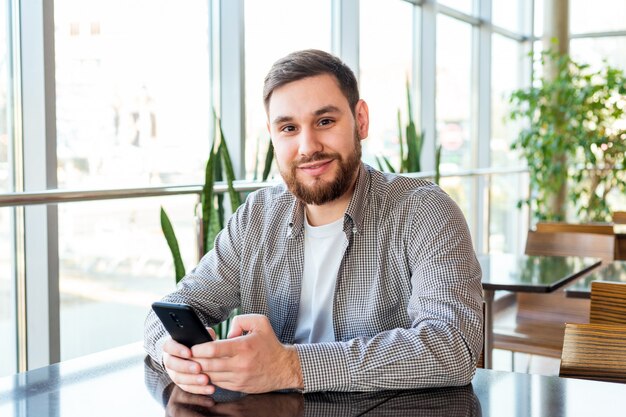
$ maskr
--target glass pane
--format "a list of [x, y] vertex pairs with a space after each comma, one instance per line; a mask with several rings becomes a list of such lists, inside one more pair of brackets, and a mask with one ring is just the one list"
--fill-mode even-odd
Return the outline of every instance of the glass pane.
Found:
[[610, 65], [626, 71], [626, 54], [623, 52], [626, 51], [626, 35], [619, 37], [587, 38], [572, 39], [570, 42], [570, 53], [574, 60], [592, 65], [596, 69], [604, 66], [604, 61]]
[[436, 97], [437, 127], [438, 142], [442, 145], [441, 166], [442, 173], [463, 169], [469, 169], [472, 165], [472, 150], [470, 132], [471, 66], [472, 36], [471, 25], [439, 14], [437, 22], [437, 40]]
[[12, 374], [17, 372], [16, 331], [15, 298], [14, 263], [15, 258], [14, 254], [12, 222], [13, 223], [13, 208], [0, 208], [0, 335], [0, 351], [2, 355], [0, 359], [0, 377]]
[[[0, 208], [0, 336], [0, 350], [2, 354], [0, 358], [0, 377], [12, 374], [17, 372], [16, 304], [15, 281], [14, 277], [15, 259], [14, 236], [14, 208]], [[12, 76], [11, 35], [8, 23], [10, 19], [8, 15], [9, 5], [7, 1], [0, 1], [0, 194], [14, 191], [12, 174], [13, 132], [12, 125], [13, 107]]]
[[510, 110], [509, 99], [511, 92], [521, 86], [521, 78], [520, 71], [522, 65], [526, 65], [528, 58], [523, 52], [521, 44], [515, 41], [493, 33], [492, 38], [492, 73], [491, 84], [492, 90], [491, 120], [492, 124], [490, 149], [492, 166], [513, 167], [522, 165], [519, 154], [510, 150], [511, 144], [519, 132], [519, 125], [511, 121], [508, 117]]
[[491, 253], [522, 253], [522, 248], [519, 248], [520, 234], [524, 234], [525, 239], [525, 232], [528, 228], [526, 210], [516, 208], [518, 201], [527, 197], [527, 192], [521, 190], [528, 190], [527, 178], [527, 174], [510, 174], [508, 175], [495, 175], [491, 177], [490, 198], [489, 248]]
[[361, 0], [360, 5], [360, 28], [367, 28], [372, 21], [385, 28], [385, 31], [371, 30], [362, 30], [360, 36], [360, 85], [361, 95], [369, 105], [370, 115], [369, 139], [364, 141], [363, 160], [376, 167], [375, 156], [386, 156], [395, 168], [399, 167], [399, 153], [397, 111], [402, 113], [403, 124], [407, 123], [408, 117], [407, 110], [406, 83], [409, 82], [413, 88], [413, 103], [418, 101], [415, 95], [416, 85], [413, 79], [413, 5], [406, 2], [397, 0], [386, 2], [384, 6], [377, 0]]
[[544, 21], [543, 23], [544, 15], [544, 0], [534, 0], [535, 4], [534, 5], [534, 32], [535, 36], [541, 37], [543, 34], [543, 29]]
[[331, 52], [331, 0], [306, 1], [300, 0], [266, 0], [262, 1], [244, 1], [245, 15], [245, 74], [246, 164], [246, 178], [253, 178], [257, 166], [257, 172], [262, 171], [263, 162], [269, 141], [269, 135], [266, 125], [266, 116], [263, 104], [262, 94], [264, 78], [273, 63], [289, 53], [298, 50], [313, 48]]
[[438, 0], [438, 3], [455, 9], [468, 14], [473, 14], [473, 0]]
[[197, 198], [194, 194], [175, 197], [101, 201], [59, 205], [59, 243], [61, 315], [61, 359], [64, 360], [141, 340], [143, 333], [143, 323], [152, 302], [175, 289], [174, 269], [171, 255], [161, 231], [159, 211], [163, 204], [173, 224], [179, 243], [186, 268], [190, 270], [197, 263], [193, 214]]
[[521, 28], [520, 25], [521, 20], [520, 17], [521, 7], [524, 1], [525, 0], [515, 0], [499, 1], [497, 0], [492, 2], [492, 22], [496, 25], [515, 32], [519, 32]]
[[600, 32], [617, 31], [626, 30], [626, 2], [623, 0], [597, 0], [593, 1], [585, 0], [570, 0], [570, 33], [575, 34], [583, 33]]
[[80, 188], [131, 186], [168, 183], [202, 183], [204, 166], [209, 146], [210, 100], [209, 67], [209, 31], [207, 1], [144, 0], [56, 0], [55, 5], [55, 22], [58, 178], [59, 187]]

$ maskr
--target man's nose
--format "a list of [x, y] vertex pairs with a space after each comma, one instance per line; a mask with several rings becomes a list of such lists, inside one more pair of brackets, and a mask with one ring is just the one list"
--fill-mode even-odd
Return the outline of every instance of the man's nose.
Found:
[[317, 133], [314, 129], [308, 128], [304, 128], [300, 134], [299, 151], [299, 155], [305, 155], [309, 156], [314, 154], [323, 150], [323, 146], [320, 141]]

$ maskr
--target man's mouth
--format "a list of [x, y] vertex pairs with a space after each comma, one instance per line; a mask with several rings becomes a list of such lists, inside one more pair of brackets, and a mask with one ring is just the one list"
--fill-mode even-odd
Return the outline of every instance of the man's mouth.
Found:
[[302, 164], [298, 166], [298, 169], [303, 171], [311, 175], [319, 175], [323, 173], [327, 169], [334, 159], [328, 159], [326, 160], [318, 161]]

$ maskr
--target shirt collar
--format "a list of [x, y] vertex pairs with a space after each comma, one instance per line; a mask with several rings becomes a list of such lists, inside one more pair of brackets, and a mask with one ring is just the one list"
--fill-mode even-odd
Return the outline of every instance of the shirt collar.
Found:
[[[367, 203], [368, 193], [371, 183], [371, 178], [370, 167], [361, 162], [359, 167], [354, 191], [344, 215], [344, 222], [349, 219], [352, 223], [352, 229], [353, 233], [361, 233], [363, 229], [364, 214]], [[304, 214], [305, 204], [295, 197], [290, 216], [288, 222], [288, 227], [287, 234], [293, 237], [297, 236], [303, 232], [304, 226]]]

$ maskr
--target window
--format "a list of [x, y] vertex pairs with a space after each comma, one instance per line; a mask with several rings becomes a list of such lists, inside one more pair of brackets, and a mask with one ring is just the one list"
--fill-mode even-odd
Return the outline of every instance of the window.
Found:
[[181, 3], [173, 0], [161, 0], [157, 4], [149, 0], [114, 1], [96, 0], [87, 3], [70, 0], [55, 1], [58, 183], [60, 188], [104, 188], [202, 182], [204, 166], [209, 148], [210, 103], [208, 6], [205, 0], [192, 0]]
[[59, 222], [61, 346], [61, 359], [65, 360], [114, 347], [138, 341], [143, 333], [143, 323], [152, 302], [175, 289], [174, 269], [171, 255], [161, 232], [159, 220], [159, 206], [164, 205], [173, 223], [187, 270], [196, 265], [194, 219], [191, 213], [198, 197], [191, 195], [164, 198], [146, 198], [65, 204], [59, 205]]
[[[370, 112], [370, 120], [369, 139], [364, 142], [363, 160], [376, 167], [375, 156], [386, 156], [397, 170], [399, 166], [399, 153], [397, 111], [401, 112], [404, 126], [408, 120], [406, 82], [412, 86], [413, 104], [417, 103], [419, 99], [415, 95], [416, 85], [413, 79], [413, 53], [414, 31], [413, 22], [414, 6], [406, 2], [397, 0], [388, 2], [382, 8], [378, 0], [361, 0], [360, 5], [360, 28], [360, 89], [361, 95], [368, 104]], [[373, 30], [371, 22], [386, 30]], [[413, 117], [418, 118], [415, 109]]]
[[465, 13], [471, 15], [473, 11], [473, 0], [438, 0], [438, 3], [455, 9]]
[[514, 32], [520, 32], [521, 28], [521, 21], [520, 17], [521, 7], [525, 0], [508, 0], [506, 1], [496, 0], [492, 2], [492, 20], [493, 24]]
[[574, 34], [598, 32], [621, 31], [626, 30], [626, 3], [622, 0], [598, 0], [591, 2], [587, 0], [570, 0], [570, 33]]
[[[0, 359], [0, 377], [17, 372], [16, 331], [15, 278], [14, 213], [14, 208], [0, 208], [0, 335], [0, 351], [2, 355]], [[8, 1], [0, 1], [0, 193], [12, 192], [14, 189], [12, 172], [13, 168], [12, 158], [14, 138], [12, 124], [13, 111], [12, 106], [13, 97], [12, 86], [11, 49], [11, 34], [7, 25], [9, 6]]]
[[441, 161], [441, 172], [448, 172], [472, 168], [474, 163], [472, 156], [470, 110], [471, 86], [472, 30], [471, 25], [443, 15], [437, 15], [437, 50], [436, 89], [437, 133], [438, 143], [442, 146]]
[[[115, 1], [95, 0], [86, 4], [71, 0], [55, 1], [58, 187], [78, 189], [201, 183], [209, 148], [210, 102], [208, 1], [202, 0], [185, 1], [161, 0], [157, 4], [150, 0]], [[63, 360], [138, 340], [151, 302], [174, 289], [174, 268], [159, 223], [159, 207], [166, 202], [188, 269], [196, 260], [193, 212], [197, 196], [182, 196], [165, 199], [110, 200], [86, 203], [59, 204], [59, 275], [61, 307], [61, 356]], [[81, 31], [71, 36], [75, 21], [80, 24]]]
[[313, 48], [331, 52], [331, 0], [310, 1], [278, 0], [266, 0], [264, 1], [248, 1], [244, 2], [245, 14], [245, 80], [246, 158], [247, 178], [253, 178], [255, 166], [262, 167], [270, 137], [266, 127], [266, 116], [262, 98], [263, 80], [273, 63], [289, 53], [299, 50]]

